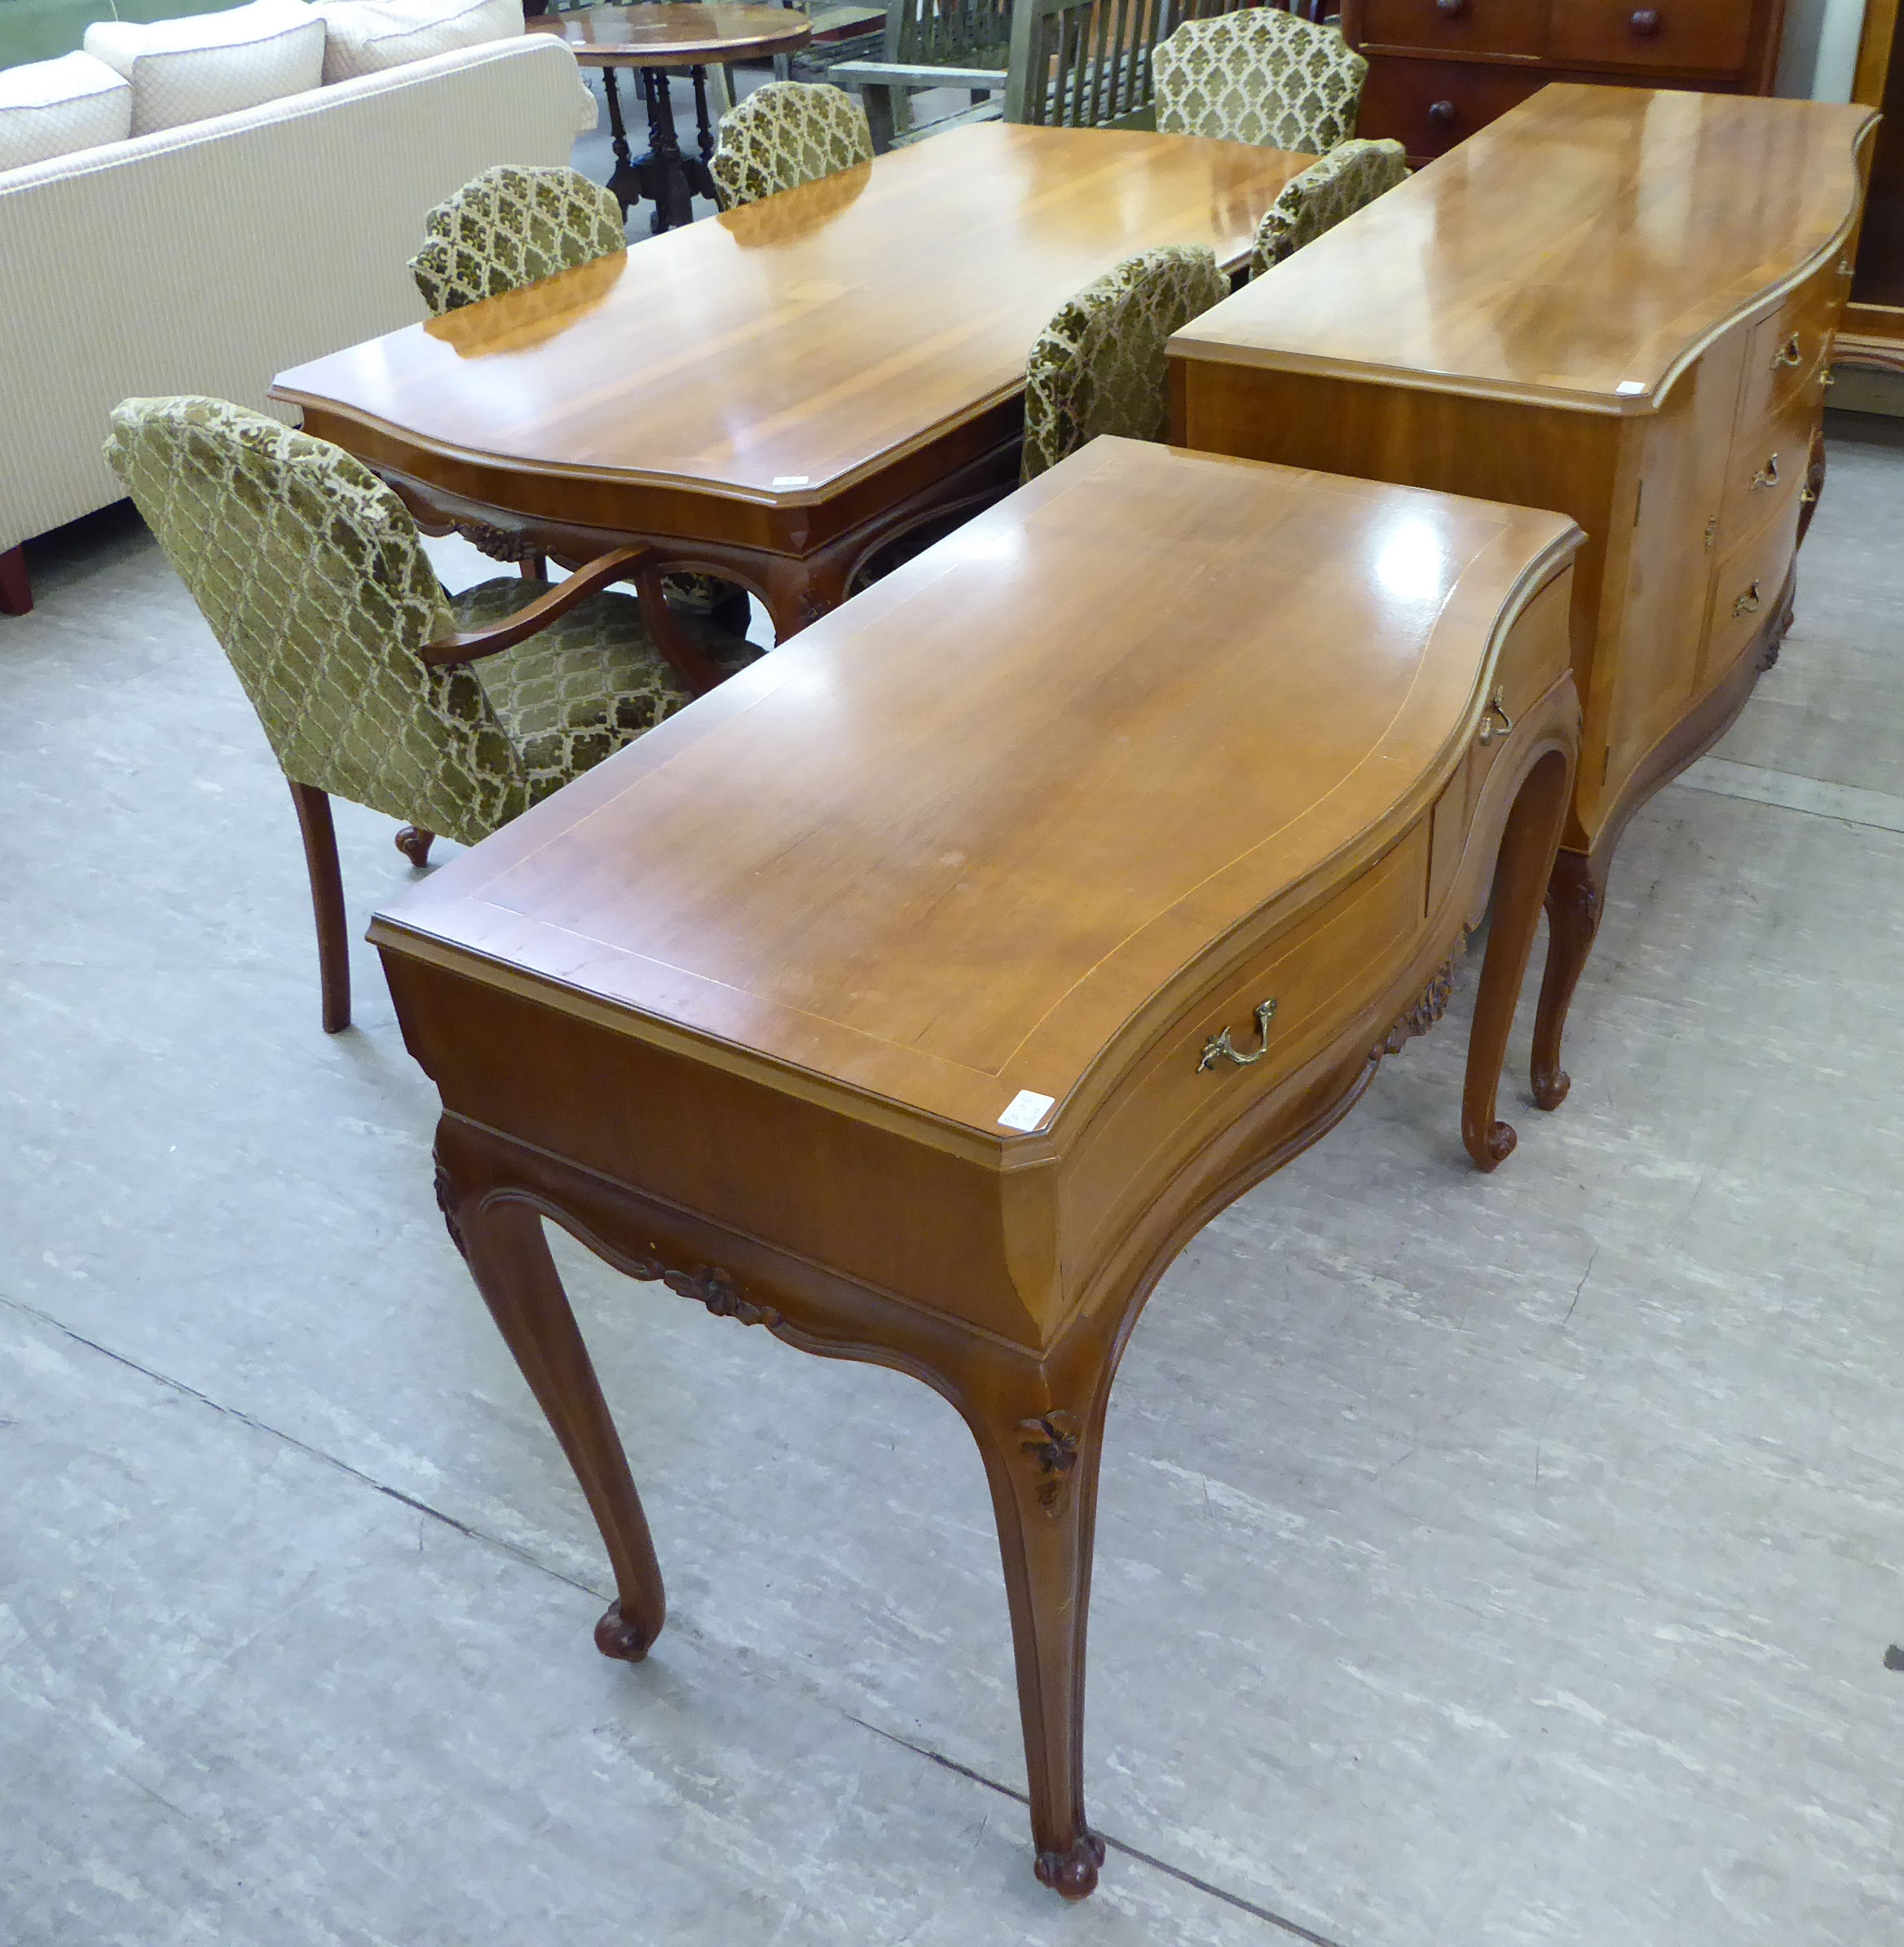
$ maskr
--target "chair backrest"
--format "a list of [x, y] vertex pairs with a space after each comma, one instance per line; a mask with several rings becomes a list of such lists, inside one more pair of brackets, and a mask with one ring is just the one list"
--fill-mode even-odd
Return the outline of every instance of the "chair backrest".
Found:
[[721, 118], [717, 149], [709, 165], [724, 208], [730, 209], [872, 160], [873, 148], [865, 108], [854, 97], [828, 84], [770, 82], [753, 90]]
[[468, 667], [425, 665], [417, 651], [454, 623], [408, 509], [365, 466], [338, 448], [226, 401], [180, 397], [126, 400], [112, 411], [106, 455], [229, 658], [287, 777], [464, 842], [472, 842], [526, 808], [528, 795], [514, 749]]
[[1324, 153], [1352, 136], [1368, 63], [1348, 46], [1336, 26], [1316, 26], [1285, 11], [1255, 7], [1214, 19], [1187, 21], [1157, 48], [1154, 59], [1157, 130], [1246, 142], [1282, 150]]
[[1402, 143], [1386, 139], [1355, 139], [1342, 143], [1286, 184], [1259, 226], [1250, 262], [1250, 275], [1258, 275], [1406, 179], [1409, 174]]
[[1183, 20], [1258, 5], [1258, 0], [1014, 0], [1005, 109], [1007, 121], [1059, 126], [1149, 126], [1154, 93], [1152, 58], [1159, 44]]
[[627, 238], [619, 206], [611, 192], [568, 167], [505, 165], [485, 170], [429, 212], [425, 219], [425, 242], [408, 266], [425, 301], [434, 315], [511, 291], [626, 248]]
[[1166, 344], [1173, 333], [1228, 294], [1229, 280], [1205, 246], [1159, 247], [1127, 260], [1067, 301], [1038, 339], [1028, 362], [1022, 479], [1029, 481], [1100, 434], [1152, 440], [1163, 438], [1168, 423]]
[[888, 0], [884, 59], [904, 64], [995, 68], [1007, 66], [1012, 36], [1012, 0]]

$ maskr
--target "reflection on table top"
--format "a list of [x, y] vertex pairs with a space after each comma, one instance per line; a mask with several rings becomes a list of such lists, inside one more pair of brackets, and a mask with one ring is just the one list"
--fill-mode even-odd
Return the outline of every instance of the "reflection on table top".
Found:
[[1020, 1088], [1061, 1099], [1148, 998], [1267, 900], [1297, 891], [1372, 832], [1371, 854], [1420, 813], [1459, 741], [1501, 615], [1564, 565], [1578, 534], [1564, 517], [1104, 438], [1006, 500], [408, 893], [379, 920], [535, 979], [561, 1007], [632, 1009], [989, 1133]]
[[1873, 112], [1862, 107], [1677, 91], [1552, 84], [1179, 333], [1173, 347], [1189, 355], [1296, 370], [1400, 372], [1431, 390], [1546, 398], [1602, 411], [1648, 412], [1687, 359], [1739, 311], [1837, 245], [1856, 196], [1855, 139]]
[[1230, 265], [1246, 257], [1257, 224], [1285, 182], [1314, 158], [1199, 138], [989, 124], [954, 131], [812, 184], [672, 231], [550, 280], [398, 332], [281, 374], [273, 395], [400, 435], [400, 444], [478, 466], [677, 485], [775, 506], [809, 504], [1020, 390], [1029, 347], [1064, 299], [1129, 255], [1161, 243], [1207, 244]]
[[562, 38], [583, 64], [688, 65], [791, 51], [803, 46], [811, 39], [812, 26], [807, 12], [774, 5], [728, 4], [721, 0], [658, 0], [658, 3], [593, 7], [536, 17], [527, 23], [527, 30]]

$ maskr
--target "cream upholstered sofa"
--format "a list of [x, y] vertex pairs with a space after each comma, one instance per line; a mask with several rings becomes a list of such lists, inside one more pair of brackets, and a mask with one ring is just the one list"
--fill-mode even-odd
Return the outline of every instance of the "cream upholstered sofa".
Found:
[[125, 491], [102, 456], [110, 410], [125, 397], [199, 393], [270, 411], [265, 394], [279, 370], [422, 318], [425, 311], [408, 268], [430, 207], [488, 165], [566, 162], [575, 135], [594, 124], [596, 106], [567, 48], [553, 37], [531, 35], [484, 43], [153, 134], [0, 172], [0, 562], [24, 540], [121, 498]]

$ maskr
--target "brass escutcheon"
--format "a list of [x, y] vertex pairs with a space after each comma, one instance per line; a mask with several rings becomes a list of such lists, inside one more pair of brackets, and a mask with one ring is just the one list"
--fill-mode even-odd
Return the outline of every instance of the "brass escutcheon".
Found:
[[1758, 581], [1755, 579], [1749, 586], [1748, 590], [1736, 599], [1733, 609], [1734, 616], [1742, 616], [1757, 612], [1763, 604]]
[[1774, 453], [1765, 466], [1754, 475], [1752, 484], [1754, 491], [1774, 487], [1778, 482], [1778, 454]]
[[1197, 1073], [1215, 1067], [1220, 1061], [1227, 1060], [1239, 1066], [1252, 1065], [1263, 1059], [1267, 1051], [1267, 1029], [1276, 1011], [1277, 1001], [1272, 998], [1257, 1006], [1254, 1015], [1259, 1041], [1258, 1051], [1250, 1054], [1240, 1053], [1232, 1044], [1227, 1027], [1205, 1041], [1197, 1067]]

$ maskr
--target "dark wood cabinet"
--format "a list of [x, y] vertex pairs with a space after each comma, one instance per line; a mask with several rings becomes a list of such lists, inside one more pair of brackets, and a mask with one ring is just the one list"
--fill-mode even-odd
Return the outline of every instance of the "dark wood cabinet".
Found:
[[1666, 0], [1637, 7], [1628, 0], [1342, 0], [1342, 32], [1371, 63], [1358, 127], [1360, 135], [1399, 139], [1417, 164], [1441, 154], [1553, 80], [1688, 88], [1726, 93], [1770, 94], [1777, 64], [1786, 0]]
[[1897, 59], [1898, 0], [1871, 0], [1865, 15], [1853, 99], [1882, 111], [1871, 158], [1864, 221], [1856, 254], [1854, 281], [1836, 346], [1836, 362], [1904, 373], [1904, 60]]

